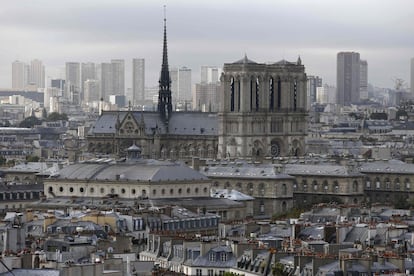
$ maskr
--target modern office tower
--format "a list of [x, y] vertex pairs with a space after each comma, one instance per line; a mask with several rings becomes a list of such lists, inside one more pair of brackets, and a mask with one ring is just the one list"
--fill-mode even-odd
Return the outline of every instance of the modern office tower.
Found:
[[316, 88], [316, 102], [322, 104], [332, 104], [336, 103], [336, 90], [334, 86], [330, 86], [326, 84], [324, 85]]
[[[91, 62], [87, 62], [89, 63], [82, 63], [81, 66], [81, 97], [84, 101], [85, 99], [85, 91], [84, 87], [85, 85], [85, 81], [90, 80], [96, 80], [96, 73], [95, 64]], [[83, 94], [83, 98], [82, 96]]]
[[76, 99], [73, 94], [79, 94], [79, 92], [81, 88], [81, 80], [80, 63], [78, 62], [66, 62], [66, 75], [65, 92], [64, 96], [65, 98], [73, 101], [74, 97]]
[[113, 59], [112, 61], [111, 59], [112, 69], [112, 73], [113, 91], [114, 92], [110, 94], [119, 95], [125, 95], [125, 63], [123, 59]]
[[411, 93], [414, 94], [414, 58], [411, 58], [410, 75], [410, 83]]
[[99, 102], [100, 98], [99, 96], [100, 94], [100, 82], [97, 80], [91, 79], [87, 79], [84, 84], [84, 100], [87, 105], [89, 105], [94, 102]]
[[45, 107], [48, 112], [54, 108], [51, 107], [51, 103], [55, 102], [55, 99], [59, 99], [62, 95], [62, 91], [60, 88], [56, 87], [48, 87], [45, 89], [44, 96], [44, 109]]
[[61, 79], [52, 79], [50, 84], [52, 88], [55, 88], [59, 90], [59, 95], [57, 96], [62, 97], [64, 94], [65, 84], [65, 80]]
[[308, 102], [307, 100], [308, 109], [310, 108], [311, 104], [317, 101], [316, 90], [317, 92], [317, 87], [321, 87], [322, 85], [322, 78], [321, 78], [317, 76], [308, 76], [307, 79], [307, 96]]
[[191, 69], [186, 67], [183, 67], [179, 69], [178, 76], [178, 98], [181, 102], [188, 101], [190, 102], [192, 100], [191, 87]]
[[43, 61], [37, 60], [39, 59], [35, 59], [31, 61], [29, 75], [29, 84], [34, 86], [38, 88], [45, 88], [45, 68], [42, 62]]
[[117, 105], [118, 108], [123, 107], [125, 107], [126, 104], [125, 97], [124, 95], [110, 95], [109, 98], [109, 102], [114, 105]]
[[360, 101], [360, 54], [355, 52], [341, 52], [337, 54], [337, 96], [338, 104], [347, 105], [357, 103]]
[[27, 85], [28, 79], [28, 69], [27, 65], [23, 62], [17, 60], [12, 63], [12, 88], [15, 89], [25, 89]]
[[132, 105], [136, 105], [140, 102], [143, 102], [145, 99], [145, 60], [140, 58], [135, 58], [132, 62], [132, 98], [129, 98], [126, 100], [131, 101]]
[[101, 89], [100, 98], [101, 98], [105, 101], [109, 101], [109, 95], [115, 94], [113, 92], [112, 70], [112, 64], [110, 63], [102, 63], [100, 67], [101, 74], [100, 75], [100, 85]]
[[360, 100], [368, 100], [368, 64], [366, 60], [360, 60]]
[[171, 86], [171, 90], [173, 97], [173, 102], [176, 103], [180, 103], [191, 102], [192, 98], [191, 89], [191, 69], [186, 67], [182, 67], [178, 69], [174, 68], [170, 70]]
[[218, 70], [218, 68], [213, 66], [201, 66], [201, 78], [200, 82], [203, 83], [215, 83], [219, 81]]
[[192, 105], [194, 110], [205, 112], [218, 112], [218, 105], [215, 103], [218, 103], [218, 94], [220, 89], [220, 85], [218, 82], [214, 83], [213, 81], [209, 83], [200, 83], [195, 85], [195, 90], [193, 96]]

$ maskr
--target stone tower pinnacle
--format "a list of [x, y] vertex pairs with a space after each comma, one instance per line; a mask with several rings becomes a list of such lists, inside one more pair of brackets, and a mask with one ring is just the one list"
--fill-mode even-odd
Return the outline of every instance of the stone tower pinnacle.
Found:
[[170, 86], [171, 82], [168, 65], [167, 39], [166, 23], [165, 6], [164, 7], [164, 29], [163, 52], [163, 58], [160, 77], [159, 82], [159, 88], [158, 107], [158, 111], [165, 122], [168, 124], [169, 119], [172, 111], [172, 103]]

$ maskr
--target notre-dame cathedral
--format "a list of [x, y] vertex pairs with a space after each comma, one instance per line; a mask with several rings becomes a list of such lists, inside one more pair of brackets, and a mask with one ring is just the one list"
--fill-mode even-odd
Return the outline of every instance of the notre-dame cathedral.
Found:
[[299, 57], [296, 62], [281, 61], [267, 64], [254, 62], [245, 57], [239, 61], [224, 64], [223, 72], [221, 76], [220, 108], [218, 113], [194, 112], [173, 112], [170, 85], [171, 83], [168, 66], [166, 22], [164, 22], [163, 59], [159, 83], [158, 112], [136, 111], [104, 111], [87, 134], [88, 151], [92, 153], [124, 156], [127, 148], [134, 144], [140, 146], [144, 157], [156, 159], [188, 160], [194, 157], [218, 159], [231, 158], [229, 159], [241, 158], [259, 160], [266, 158], [284, 156], [300, 156], [305, 154], [306, 118], [306, 73]]

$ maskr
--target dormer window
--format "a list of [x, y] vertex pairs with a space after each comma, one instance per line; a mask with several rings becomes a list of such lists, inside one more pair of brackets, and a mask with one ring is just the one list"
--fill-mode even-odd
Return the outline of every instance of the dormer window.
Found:
[[222, 252], [221, 255], [221, 260], [222, 262], [226, 262], [227, 260], [227, 253], [226, 252]]
[[216, 261], [216, 256], [215, 252], [211, 252], [209, 255], [209, 261], [213, 262]]

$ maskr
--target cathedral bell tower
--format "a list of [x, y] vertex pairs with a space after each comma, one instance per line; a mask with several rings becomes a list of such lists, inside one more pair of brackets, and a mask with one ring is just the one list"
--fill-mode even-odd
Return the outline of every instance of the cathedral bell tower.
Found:
[[170, 87], [171, 81], [169, 73], [168, 62], [167, 41], [166, 22], [165, 9], [164, 5], [164, 29], [163, 52], [163, 58], [161, 72], [159, 82], [158, 110], [162, 118], [166, 124], [168, 130], [168, 122], [170, 118], [172, 110], [172, 104], [171, 91]]

